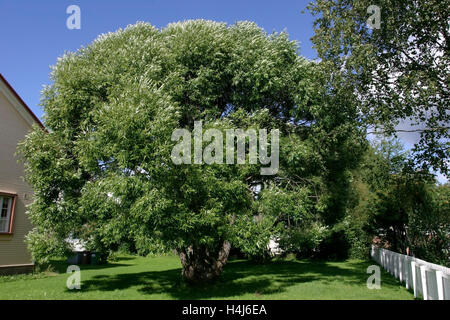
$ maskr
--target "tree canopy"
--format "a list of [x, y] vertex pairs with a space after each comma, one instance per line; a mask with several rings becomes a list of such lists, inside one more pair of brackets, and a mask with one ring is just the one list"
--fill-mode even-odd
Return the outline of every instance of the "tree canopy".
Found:
[[[44, 261], [52, 254], [63, 253], [67, 248], [66, 238], [71, 237], [85, 240], [89, 249], [103, 254], [126, 242], [143, 254], [160, 246], [178, 251], [182, 264], [184, 278], [194, 282], [210, 280], [218, 276], [226, 262], [232, 244], [251, 257], [263, 258], [270, 237], [279, 237], [283, 248], [302, 254], [320, 251], [322, 256], [335, 255], [333, 250], [340, 246], [342, 230], [337, 228], [345, 219], [351, 195], [351, 170], [357, 167], [367, 145], [364, 128], [360, 126], [357, 102], [351, 95], [330, 93], [337, 88], [328, 86], [324, 67], [299, 56], [297, 43], [289, 40], [287, 33], [268, 34], [252, 22], [239, 22], [233, 25], [201, 20], [172, 23], [160, 30], [144, 22], [102, 36], [86, 47], [60, 58], [51, 73], [52, 84], [43, 91], [42, 101], [48, 133], [36, 127], [20, 145], [28, 180], [35, 190], [34, 201], [28, 210], [35, 229], [27, 237], [35, 261]], [[174, 146], [172, 135], [175, 129], [193, 130], [196, 121], [203, 121], [203, 130], [214, 128], [222, 132], [230, 128], [280, 130], [279, 170], [273, 175], [261, 175], [261, 163], [246, 162], [240, 165], [214, 164], [175, 164], [170, 157]]]
[[[165, 246], [177, 250], [182, 260], [184, 277], [196, 281], [207, 280], [219, 274], [227, 258], [231, 243], [240, 234], [239, 230], [257, 214], [251, 187], [256, 183], [276, 181], [276, 177], [260, 177], [259, 165], [175, 165], [169, 157], [174, 144], [170, 137], [176, 128], [192, 129], [195, 120], [204, 120], [204, 128], [280, 128], [283, 136], [292, 132], [292, 138], [284, 137], [286, 147], [283, 151], [280, 175], [299, 174], [304, 178], [310, 175], [321, 175], [323, 150], [314, 150], [314, 144], [305, 140], [313, 127], [299, 124], [303, 121], [313, 124], [320, 113], [317, 88], [312, 82], [314, 65], [297, 55], [297, 44], [289, 40], [286, 33], [268, 35], [253, 23], [241, 22], [231, 26], [209, 21], [198, 20], [171, 24], [160, 30], [144, 22], [100, 37], [87, 47], [63, 56], [54, 67], [51, 74], [52, 84], [44, 90], [42, 101], [48, 133], [36, 128], [21, 145], [28, 179], [35, 189], [35, 199], [29, 210], [32, 221], [36, 227], [27, 238], [36, 260], [64, 249], [64, 239], [70, 236], [84, 239], [92, 249], [102, 252], [124, 241], [132, 242], [139, 252], [152, 243], [163, 242]], [[343, 132], [326, 132], [343, 137]]]
[[[414, 151], [416, 167], [433, 168], [448, 176], [450, 117], [449, 107], [450, 37], [449, 25], [450, 7], [448, 1], [434, 0], [429, 1], [403, 0], [360, 1], [344, 0], [318, 0], [310, 3], [309, 8], [316, 17], [314, 24], [315, 32], [312, 41], [324, 68], [329, 76], [326, 83], [338, 93], [343, 93], [359, 101], [357, 105], [360, 112], [360, 122], [368, 127], [370, 132], [376, 132], [390, 135], [402, 131], [420, 133], [420, 140], [415, 144]], [[367, 22], [373, 13], [371, 5], [376, 5], [380, 20], [379, 26], [375, 27]], [[397, 128], [400, 119], [412, 124], [411, 128]]]

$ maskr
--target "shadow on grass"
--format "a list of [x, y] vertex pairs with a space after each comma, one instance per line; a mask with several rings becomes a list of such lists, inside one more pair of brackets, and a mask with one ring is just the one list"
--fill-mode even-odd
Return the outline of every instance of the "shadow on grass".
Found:
[[[221, 277], [213, 283], [205, 285], [189, 286], [181, 277], [181, 268], [159, 271], [153, 271], [133, 273], [127, 273], [112, 275], [97, 275], [88, 280], [83, 281], [83, 290], [91, 290], [108, 291], [121, 290], [134, 287], [143, 294], [166, 294], [176, 299], [202, 299], [235, 297], [247, 294], [253, 294], [257, 297], [286, 291], [288, 287], [301, 283], [316, 281], [339, 285], [365, 285], [368, 275], [366, 271], [371, 262], [346, 261], [343, 268], [324, 261], [288, 261], [273, 261], [267, 264], [259, 265], [246, 261], [229, 261]], [[397, 281], [383, 272], [382, 277], [383, 285], [398, 285]]]
[[[83, 265], [79, 265], [80, 269], [83, 270], [100, 270], [118, 267], [129, 266], [133, 264], [121, 263], [130, 260], [135, 260], [135, 257], [120, 257], [115, 260], [114, 263], [110, 263], [95, 265], [91, 265], [87, 264]], [[67, 263], [66, 259], [55, 259], [50, 261], [51, 271], [53, 271], [57, 273], [66, 273], [67, 269], [70, 264], [68, 263]], [[120, 263], [117, 262], [122, 262]]]

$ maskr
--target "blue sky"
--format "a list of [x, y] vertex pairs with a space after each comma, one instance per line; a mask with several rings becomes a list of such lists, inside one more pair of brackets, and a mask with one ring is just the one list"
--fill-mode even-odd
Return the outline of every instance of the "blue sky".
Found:
[[[223, 1], [207, 0], [101, 0], [70, 1], [61, 0], [0, 0], [0, 71], [38, 117], [42, 118], [43, 112], [39, 106], [40, 92], [44, 84], [49, 84], [49, 69], [65, 51], [74, 51], [92, 42], [99, 34], [114, 31], [140, 21], [148, 22], [158, 27], [163, 27], [172, 22], [199, 18], [232, 23], [243, 20], [254, 21], [268, 32], [287, 30], [291, 38], [300, 42], [301, 54], [311, 59], [316, 57], [310, 39], [313, 33], [313, 19], [309, 13], [301, 13], [309, 1], [301, 0], [294, 1], [232, 0]], [[69, 30], [66, 26], [66, 21], [69, 16], [66, 12], [66, 8], [73, 3], [81, 8], [81, 30]]]

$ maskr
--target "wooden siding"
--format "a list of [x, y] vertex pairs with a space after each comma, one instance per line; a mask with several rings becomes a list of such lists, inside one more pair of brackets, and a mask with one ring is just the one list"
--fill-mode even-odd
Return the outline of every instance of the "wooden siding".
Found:
[[32, 262], [31, 256], [24, 241], [27, 233], [31, 230], [32, 226], [26, 214], [26, 205], [30, 203], [32, 199], [32, 189], [27, 183], [23, 181], [24, 172], [21, 164], [17, 162], [15, 155], [18, 142], [24, 139], [25, 135], [30, 131], [31, 127], [29, 123], [29, 119], [25, 119], [23, 115], [17, 110], [11, 97], [6, 97], [10, 94], [6, 90], [4, 85], [0, 82], [0, 125], [0, 192], [4, 192], [17, 194], [17, 198], [12, 229], [12, 235], [0, 234], [0, 266], [27, 264]]

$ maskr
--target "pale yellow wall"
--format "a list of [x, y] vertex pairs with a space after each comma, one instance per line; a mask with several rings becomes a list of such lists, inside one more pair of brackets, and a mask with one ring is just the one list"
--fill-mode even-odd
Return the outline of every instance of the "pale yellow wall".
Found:
[[13, 235], [0, 235], [0, 265], [25, 264], [31, 263], [31, 257], [24, 242], [24, 238], [31, 228], [31, 225], [25, 213], [26, 209], [25, 206], [30, 203], [32, 196], [32, 190], [28, 184], [23, 181], [24, 172], [22, 164], [18, 163], [15, 154], [18, 142], [22, 140], [31, 128], [30, 124], [23, 117], [6, 96], [7, 92], [0, 90], [0, 191], [18, 194], [16, 205], [12, 230]]

